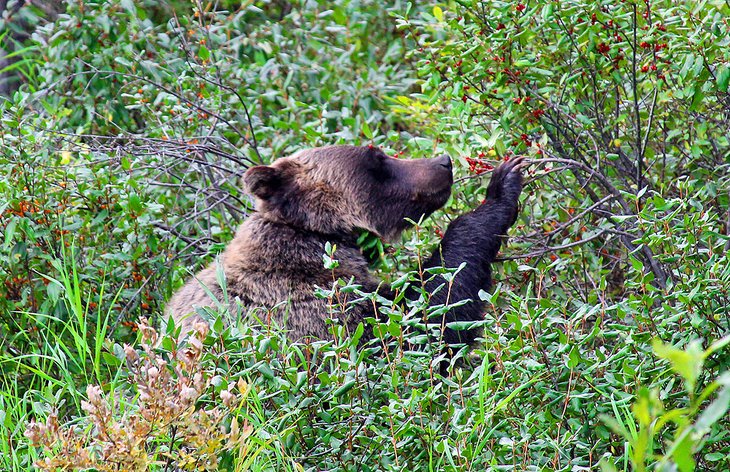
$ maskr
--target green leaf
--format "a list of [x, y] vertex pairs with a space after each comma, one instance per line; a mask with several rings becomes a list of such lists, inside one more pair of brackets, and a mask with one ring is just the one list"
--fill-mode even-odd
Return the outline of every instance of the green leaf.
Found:
[[46, 286], [46, 291], [49, 298], [55, 303], [59, 300], [62, 291], [62, 287], [59, 282], [53, 281]]
[[704, 353], [701, 347], [701, 343], [695, 340], [689, 343], [685, 351], [663, 343], [659, 340], [655, 339], [652, 344], [654, 350], [657, 356], [664, 359], [669, 360], [674, 371], [683, 377], [688, 391], [693, 394], [696, 381], [702, 369], [704, 358]]
[[120, 5], [133, 17], [134, 17], [137, 11], [133, 0], [121, 0]]
[[713, 462], [719, 461], [727, 458], [727, 455], [721, 452], [713, 452], [704, 455], [704, 459], [708, 461]]
[[719, 393], [716, 399], [708, 405], [696, 421], [695, 426], [696, 431], [701, 435], [707, 434], [710, 430], [711, 426], [724, 417], [730, 406], [730, 386], [725, 386]]
[[364, 325], [361, 321], [361, 323], [359, 323], [356, 329], [354, 334], [351, 335], [351, 337], [350, 341], [353, 346], [357, 346], [358, 343], [364, 332]]
[[361, 130], [365, 136], [369, 139], [373, 139], [373, 134], [371, 129], [366, 121], [363, 121], [362, 125], [361, 126]]
[[723, 93], [728, 91], [728, 86], [730, 82], [730, 67], [726, 66], [727, 65], [723, 65], [719, 67], [719, 71], [717, 74], [717, 85], [718, 91]]
[[201, 60], [205, 61], [209, 60], [210, 56], [210, 52], [205, 45], [201, 45], [199, 49], [199, 50], [198, 54]]
[[14, 236], [17, 224], [19, 220], [17, 219], [11, 219], [5, 228], [5, 234], [4, 249], [10, 248], [10, 243]]
[[356, 379], [351, 379], [341, 386], [334, 391], [333, 394], [336, 398], [343, 395], [353, 388], [356, 383]]
[[705, 96], [704, 92], [702, 90], [702, 84], [696, 85], [690, 108], [690, 110], [695, 111], [699, 108], [700, 104], [703, 103]]
[[722, 349], [730, 343], [730, 334], [720, 339], [713, 342], [704, 353], [704, 357], [706, 358], [716, 352]]
[[134, 212], [136, 213], [140, 213], [142, 211], [143, 207], [140, 197], [135, 193], [131, 193], [129, 196], [129, 209]]
[[685, 59], [684, 63], [679, 72], [679, 76], [683, 79], [687, 78], [687, 74], [692, 67], [694, 63], [694, 57], [692, 54], [688, 54]]
[[680, 472], [693, 472], [695, 468], [695, 462], [693, 456], [693, 442], [690, 435], [685, 435], [681, 441], [674, 448], [672, 456]]
[[569, 358], [567, 364], [570, 369], [574, 369], [579, 363], [582, 359], [580, 355], [579, 349], [577, 345], [574, 345], [569, 354]]
[[614, 464], [609, 462], [609, 458], [603, 457], [599, 463], [600, 468], [601, 467], [602, 472], [618, 472], [618, 470]]
[[648, 426], [652, 419], [652, 413], [651, 409], [652, 403], [652, 399], [651, 392], [646, 387], [642, 387], [637, 400], [632, 407], [633, 414], [638, 421], [640, 426], [644, 427]]
[[630, 262], [633, 268], [639, 272], [643, 271], [643, 264], [637, 259], [631, 256], [630, 257]]
[[127, 67], [131, 67], [132, 65], [128, 60], [122, 57], [117, 57], [113, 60], [118, 63], [122, 65]]
[[508, 406], [511, 401], [516, 396], [523, 390], [529, 387], [533, 384], [539, 380], [540, 376], [536, 376], [526, 382], [521, 384], [508, 395], [497, 404], [494, 411], [498, 411]]
[[543, 20], [548, 21], [552, 19], [554, 12], [554, 6], [552, 2], [551, 2], [544, 6], [544, 7], [542, 11], [542, 16]]
[[266, 378], [270, 380], [275, 378], [275, 376], [274, 372], [271, 368], [267, 363], [261, 362], [257, 366], [260, 373]]

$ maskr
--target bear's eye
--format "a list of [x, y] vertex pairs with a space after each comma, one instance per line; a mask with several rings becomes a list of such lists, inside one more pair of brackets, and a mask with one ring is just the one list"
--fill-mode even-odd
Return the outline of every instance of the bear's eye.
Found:
[[389, 164], [387, 156], [383, 154], [378, 154], [369, 167], [369, 171], [374, 178], [378, 180], [385, 180], [389, 178], [392, 174], [388, 164]]

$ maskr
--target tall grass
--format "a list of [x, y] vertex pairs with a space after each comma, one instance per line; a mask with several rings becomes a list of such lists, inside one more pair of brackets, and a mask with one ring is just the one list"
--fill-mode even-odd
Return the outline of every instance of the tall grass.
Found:
[[[439, 375], [433, 350], [411, 350], [419, 331], [397, 330], [409, 316], [405, 311], [374, 330], [381, 337], [362, 348], [357, 339], [340, 333], [334, 340], [301, 344], [289, 342], [283, 329], [261, 325], [253, 314], [230, 325], [231, 314], [222, 306], [213, 312], [211, 326], [199, 327], [199, 337], [180, 342], [173, 325], [163, 334], [143, 322], [136, 346], [121, 346], [106, 338], [112, 313], [92, 310], [75, 266], [73, 247], [57, 263], [59, 277], [48, 279], [62, 291], [68, 319], [35, 314], [38, 324], [45, 327], [38, 352], [4, 356], [1, 360], [2, 470], [27, 470], [34, 463], [44, 470], [91, 465], [98, 470], [117, 470], [126, 459], [139, 470], [168, 470], [173, 465], [188, 470], [531, 470], [591, 470], [601, 462], [607, 470], [636, 470], [686, 457], [686, 451], [707, 449], [705, 461], [722, 464], [723, 412], [727, 411], [728, 383], [726, 373], [700, 391], [676, 389], [686, 374], [698, 379], [705, 359], [713, 360], [728, 342], [727, 337], [706, 349], [665, 347], [656, 352], [667, 363], [653, 361], [649, 337], [627, 329], [624, 324], [607, 322], [599, 332], [590, 326], [562, 343], [563, 326], [549, 324], [560, 303], [513, 296], [503, 312], [487, 319], [483, 345], [450, 369], [450, 376]], [[122, 431], [137, 431], [141, 457], [113, 445], [130, 440]], [[319, 294], [337, 300], [336, 290], [358, 290], [339, 280]], [[679, 428], [658, 427], [647, 430], [647, 416]], [[663, 402], [657, 403], [659, 393], [641, 393], [640, 384], [662, 389]], [[618, 319], [620, 307], [606, 309], [605, 317]], [[394, 315], [404, 308], [394, 304], [386, 309]], [[623, 345], [628, 335], [634, 337], [632, 350]], [[138, 418], [153, 415], [142, 429]], [[622, 375], [630, 370], [635, 383]]]

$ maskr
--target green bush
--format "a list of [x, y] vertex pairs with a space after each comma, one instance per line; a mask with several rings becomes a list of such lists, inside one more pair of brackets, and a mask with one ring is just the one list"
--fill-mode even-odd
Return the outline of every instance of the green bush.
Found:
[[[69, 467], [168, 470], [176, 459], [181, 467], [223, 470], [595, 470], [722, 470], [730, 467], [727, 336], [730, 328], [728, 80], [730, 68], [726, 19], [730, 8], [723, 2], [486, 2], [463, 0], [432, 5], [339, 0], [335, 2], [135, 2], [115, 0], [67, 3], [65, 12], [14, 48], [25, 84], [2, 104], [0, 146], [0, 466], [8, 470]], [[141, 317], [158, 320], [167, 297], [191, 272], [210, 262], [252, 208], [238, 182], [246, 168], [306, 147], [333, 143], [376, 144], [399, 156], [449, 152], [455, 160], [455, 193], [444, 209], [391, 245], [365, 233], [359, 239], [377, 271], [398, 291], [415, 280], [407, 275], [432, 248], [451, 218], [483, 201], [489, 171], [503, 159], [526, 154], [531, 160], [521, 215], [495, 273], [496, 287], [481, 295], [488, 303], [483, 344], [460, 355], [448, 378], [438, 373], [438, 346], [404, 347], [424, 341], [406, 328], [417, 323], [422, 300], [385, 305], [389, 321], [373, 327], [379, 339], [365, 348], [333, 326], [335, 340], [302, 345], [288, 342], [281, 327], [261, 325], [254, 312], [229, 328], [222, 321], [238, 314], [217, 313], [203, 345], [176, 346], [172, 332], [157, 347]], [[151, 366], [171, 398], [192, 384], [183, 412], [145, 398]], [[319, 292], [328, 298], [368, 296], [344, 280]], [[197, 352], [193, 366], [178, 355], [187, 348]], [[165, 421], [138, 420], [148, 411], [157, 411]], [[32, 6], [23, 6], [23, 18], [37, 18]]]

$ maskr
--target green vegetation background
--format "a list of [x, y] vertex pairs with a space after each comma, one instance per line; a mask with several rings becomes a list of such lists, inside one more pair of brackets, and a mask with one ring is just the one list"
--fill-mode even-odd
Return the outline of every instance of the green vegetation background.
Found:
[[[5, 2], [0, 27], [0, 108], [0, 469], [172, 470], [173, 465], [190, 470], [729, 470], [730, 466], [729, 374], [730, 290], [730, 27], [728, 2], [459, 1], [441, 3], [353, 1], [154, 2], [150, 1]], [[378, 325], [379, 341], [367, 349], [357, 349], [357, 332], [307, 346], [288, 343], [282, 330], [248, 319], [229, 328], [222, 322], [230, 313], [213, 313], [214, 325], [180, 347], [169, 336], [162, 342], [142, 318], [159, 321], [165, 301], [191, 272], [211, 262], [252, 207], [238, 183], [246, 168], [307, 147], [337, 143], [378, 145], [403, 159], [447, 152], [454, 158], [458, 179], [447, 207], [391, 245], [364, 234], [360, 239], [376, 270], [397, 289], [417, 281], [418, 258], [432, 249], [450, 219], [482, 201], [492, 166], [519, 154], [531, 159], [521, 215], [496, 270], [496, 285], [489, 294], [483, 345], [466, 354], [448, 378], [433, 370], [437, 348], [408, 351], [404, 327], [424, 302], [385, 307], [391, 321]], [[339, 309], [361, 294], [345, 280], [321, 290]], [[336, 264], [336, 251], [322, 263]]]

